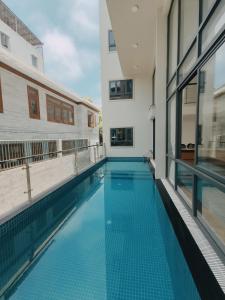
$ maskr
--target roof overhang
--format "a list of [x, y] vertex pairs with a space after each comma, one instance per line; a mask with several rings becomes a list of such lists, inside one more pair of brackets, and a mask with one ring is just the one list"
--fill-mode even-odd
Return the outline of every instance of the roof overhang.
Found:
[[111, 20], [112, 28], [114, 32], [120, 63], [125, 77], [132, 77], [144, 75], [152, 75], [154, 69], [155, 47], [156, 22], [157, 14], [157, 10], [161, 7], [163, 7], [168, 0], [107, 0], [108, 11]]

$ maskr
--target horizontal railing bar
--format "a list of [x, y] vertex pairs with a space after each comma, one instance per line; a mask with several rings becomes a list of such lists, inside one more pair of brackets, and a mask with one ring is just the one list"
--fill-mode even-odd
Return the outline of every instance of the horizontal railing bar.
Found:
[[89, 148], [100, 146], [103, 146], [101, 145], [88, 145], [90, 146], [79, 147], [63, 150], [52, 152], [44, 153], [28, 156], [23, 157], [19, 158], [15, 158], [7, 160], [0, 161], [0, 164], [9, 163], [11, 162], [14, 163], [29, 159], [35, 158], [48, 156], [56, 154], [62, 154], [67, 152], [76, 151]]

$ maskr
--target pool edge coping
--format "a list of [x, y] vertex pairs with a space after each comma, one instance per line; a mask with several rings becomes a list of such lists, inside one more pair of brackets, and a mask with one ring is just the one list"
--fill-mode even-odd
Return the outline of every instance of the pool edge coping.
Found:
[[202, 299], [212, 300], [213, 299], [224, 299], [225, 295], [225, 266], [220, 258], [197, 223], [193, 218], [179, 197], [173, 190], [167, 179], [156, 179], [156, 185], [162, 199], [165, 208], [169, 217], [186, 260], [200, 295]]

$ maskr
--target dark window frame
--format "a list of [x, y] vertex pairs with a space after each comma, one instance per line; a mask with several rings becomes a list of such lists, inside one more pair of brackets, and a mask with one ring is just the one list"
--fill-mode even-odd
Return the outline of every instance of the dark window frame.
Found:
[[[52, 96], [47, 94], [46, 97], [46, 102], [47, 120], [50, 122], [69, 125], [75, 125], [74, 116], [74, 106], [67, 103]], [[65, 120], [64, 115], [65, 117], [65, 111], [67, 111], [68, 118], [69, 119]], [[60, 114], [59, 119], [56, 114], [58, 108], [60, 112]], [[51, 116], [49, 112], [50, 107], [53, 111], [53, 113]], [[71, 115], [71, 121], [70, 118], [70, 113]]]
[[[134, 147], [134, 127], [117, 127], [113, 128], [110, 128], [110, 146], [113, 147]], [[118, 144], [113, 144], [112, 141], [112, 131], [115, 130], [129, 130], [127, 129], [132, 130], [132, 140], [131, 144], [127, 145], [122, 143], [121, 141], [120, 145], [118, 141]]]
[[[133, 100], [134, 84], [134, 83], [133, 79], [124, 79], [120, 80], [110, 80], [109, 83], [109, 100]], [[112, 86], [110, 86], [114, 83], [115, 85], [115, 91], [116, 92], [112, 93]], [[126, 90], [128, 90], [128, 84], [131, 83], [131, 87], [130, 85], [131, 90], [130, 92]], [[119, 86], [120, 84], [120, 88]]]
[[[116, 50], [116, 44], [114, 34], [112, 30], [108, 30], [108, 46], [109, 52], [115, 52]], [[111, 36], [113, 39], [114, 43], [111, 43]]]
[[[32, 119], [40, 120], [40, 108], [39, 97], [39, 93], [38, 89], [37, 89], [33, 87], [28, 85], [27, 88], [28, 101], [29, 111], [29, 117]], [[33, 100], [35, 103], [37, 112], [35, 113], [33, 113], [32, 108], [32, 104]]]
[[[166, 173], [168, 178], [168, 159], [174, 160], [175, 166], [175, 184], [173, 187], [177, 192], [177, 168], [178, 164], [181, 164], [191, 171], [193, 175], [192, 205], [188, 206], [186, 202], [178, 192], [181, 199], [187, 208], [192, 213], [193, 217], [197, 217], [197, 202], [196, 198], [197, 188], [197, 176], [208, 179], [207, 180], [212, 182], [219, 187], [225, 188], [225, 177], [219, 176], [211, 171], [203, 170], [197, 166], [198, 140], [199, 133], [197, 129], [199, 113], [199, 91], [200, 93], [202, 79], [200, 73], [201, 68], [210, 58], [223, 43], [225, 43], [225, 24], [212, 40], [205, 50], [201, 52], [201, 35], [203, 30], [210, 20], [221, 0], [215, 0], [204, 19], [202, 17], [202, 1], [199, 0], [199, 27], [194, 37], [181, 60], [179, 62], [179, 45], [180, 43], [179, 38], [180, 34], [179, 30], [180, 26], [180, 0], [178, 0], [178, 21], [177, 66], [173, 75], [169, 79], [169, 72], [168, 68], [169, 64], [169, 29], [167, 33], [167, 69], [166, 114], [167, 121], [166, 140], [168, 140], [168, 102], [175, 94], [176, 100], [176, 115], [177, 119], [176, 126], [176, 152], [174, 157], [168, 154], [168, 148], [166, 145]], [[197, 109], [195, 127], [196, 125], [195, 156], [195, 164], [192, 166], [179, 159], [179, 144], [180, 134], [179, 121], [181, 117], [179, 109], [180, 93], [185, 86], [197, 73], [198, 94], [197, 101]], [[179, 83], [179, 69], [185, 60], [194, 44], [197, 43], [197, 58], [194, 64], [181, 81]], [[213, 233], [212, 235], [213, 243], [217, 252], [224, 256], [224, 248], [221, 248], [221, 244]], [[168, 88], [175, 77], [176, 83], [176, 89], [169, 95]], [[207, 228], [200, 218], [197, 219], [202, 223], [204, 229], [209, 233], [211, 228]], [[175, 0], [173, 0], [168, 14], [167, 25], [169, 25], [170, 11]]]
[[3, 103], [2, 88], [2, 82], [0, 77], [0, 113], [3, 113], [4, 112]]
[[97, 126], [96, 117], [95, 113], [89, 110], [88, 111], [87, 113], [88, 117], [88, 127], [91, 128], [95, 128]]

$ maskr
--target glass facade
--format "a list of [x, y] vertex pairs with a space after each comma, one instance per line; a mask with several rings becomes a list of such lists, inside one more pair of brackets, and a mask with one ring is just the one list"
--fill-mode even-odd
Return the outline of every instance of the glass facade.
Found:
[[198, 178], [197, 185], [197, 205], [199, 213], [209, 226], [211, 229], [222, 241], [225, 245], [225, 229], [224, 231], [225, 225], [225, 189], [219, 188], [215, 186], [212, 182], [204, 180], [205, 179]]
[[218, 34], [225, 24], [225, 3], [224, 1], [220, 1], [220, 3], [212, 16], [209, 21], [203, 29], [201, 37], [202, 43], [201, 48], [203, 52], [206, 48], [217, 34]]
[[213, 171], [224, 177], [225, 175], [225, 69], [222, 62], [225, 61], [225, 44], [223, 44], [215, 53], [207, 63], [202, 67], [200, 71], [202, 78], [201, 87], [199, 97], [199, 122], [198, 126], [199, 130], [198, 149], [198, 165], [208, 170]]
[[180, 164], [178, 164], [177, 167], [177, 184], [178, 190], [182, 195], [185, 200], [187, 200], [188, 203], [191, 207], [192, 202], [193, 184], [193, 175], [191, 171], [187, 168], [184, 166]]
[[175, 153], [176, 137], [175, 126], [176, 128], [176, 100], [175, 96], [171, 98], [168, 103], [168, 145], [167, 143], [168, 155], [174, 157], [175, 157]]
[[199, 20], [198, 15], [198, 1], [194, 0], [181, 0], [180, 13], [180, 27], [179, 25], [180, 31], [180, 36], [179, 43], [180, 41], [179, 50], [179, 56], [180, 60], [182, 59], [184, 55], [196, 33], [197, 32]]
[[225, 1], [206, 0], [202, 1], [186, 0], [175, 1], [173, 0], [168, 17], [168, 34], [167, 97], [166, 101], [167, 109], [167, 176], [169, 181], [189, 206], [193, 216], [197, 216], [219, 246], [224, 250], [225, 246]]
[[168, 71], [169, 69], [168, 78], [170, 79], [174, 73], [176, 69], [177, 61], [177, 54], [178, 34], [178, 2], [179, 1], [175, 0], [172, 5], [169, 20], [169, 43], [168, 48], [169, 46], [169, 52]]

